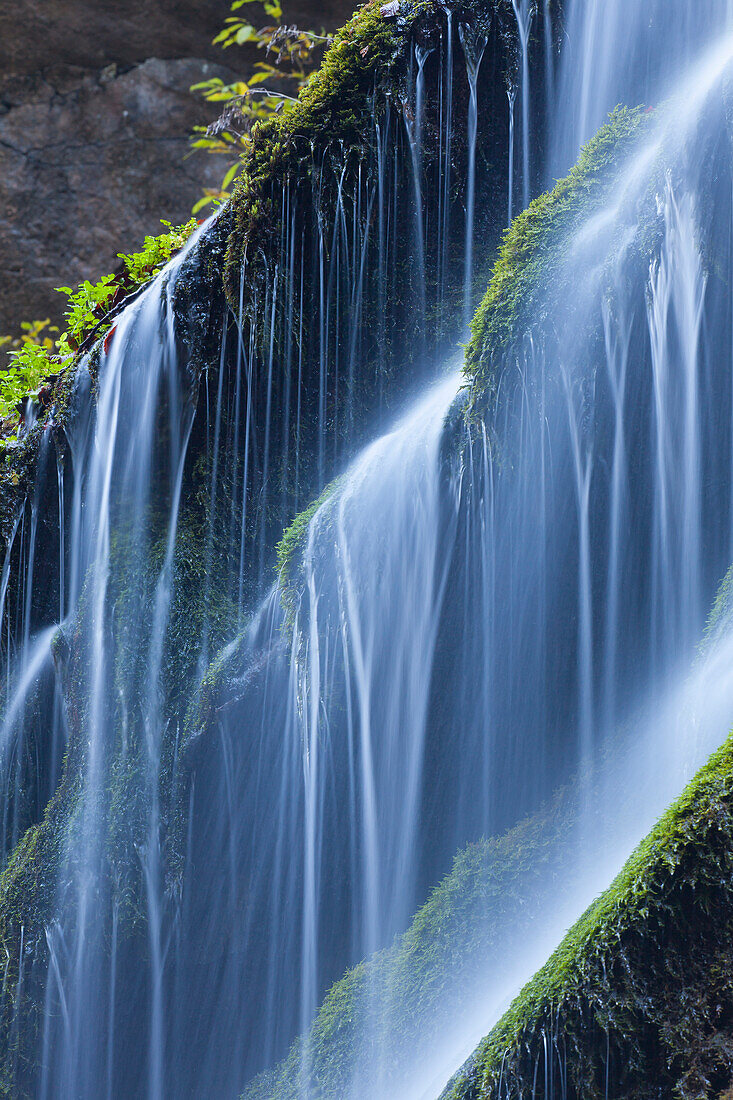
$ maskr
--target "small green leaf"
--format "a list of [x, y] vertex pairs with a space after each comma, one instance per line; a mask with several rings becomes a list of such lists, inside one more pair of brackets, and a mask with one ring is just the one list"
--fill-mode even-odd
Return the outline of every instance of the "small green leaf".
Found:
[[241, 165], [238, 162], [232, 165], [225, 175], [221, 185], [223, 190], [227, 189], [238, 174]]

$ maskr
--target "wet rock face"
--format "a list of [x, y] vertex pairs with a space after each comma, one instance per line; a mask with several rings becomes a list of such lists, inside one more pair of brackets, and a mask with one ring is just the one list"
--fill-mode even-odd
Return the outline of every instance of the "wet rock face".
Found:
[[[121, 0], [99, 5], [88, 0], [24, 0], [0, 7], [0, 275], [0, 333], [15, 332], [22, 320], [50, 316], [56, 321], [61, 300], [52, 288], [115, 269], [117, 253], [137, 249], [146, 233], [157, 233], [161, 217], [176, 223], [185, 221], [204, 187], [218, 185], [224, 171], [217, 158], [188, 154], [191, 128], [212, 121], [217, 109], [189, 91], [191, 84], [215, 76], [233, 79], [231, 67], [246, 68], [246, 55], [210, 45], [230, 9], [228, 0]], [[304, 26], [335, 26], [347, 18], [354, 4], [340, 0], [318, 5], [312, 0], [296, 0], [285, 5], [285, 17]]]

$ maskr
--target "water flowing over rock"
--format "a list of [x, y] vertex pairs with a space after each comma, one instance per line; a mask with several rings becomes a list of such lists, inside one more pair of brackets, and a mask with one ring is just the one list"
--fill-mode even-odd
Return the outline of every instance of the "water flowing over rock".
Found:
[[[733, 10], [716, 0], [703, 22], [691, 0], [649, 5], [642, 18], [632, 1], [365, 5], [342, 31], [294, 108], [256, 130], [237, 192], [73, 365], [6, 455], [0, 474], [5, 559], [0, 580], [2, 656], [0, 941], [6, 958], [0, 1005], [0, 1081], [10, 1096], [243, 1096], [250, 1100], [374, 1100], [524, 1096], [717, 1095], [727, 1087], [731, 983], [705, 978], [724, 969], [729, 889], [731, 685], [728, 572], [733, 556], [732, 161], [729, 76], [733, 55]], [[705, 961], [685, 972], [687, 941], [697, 934]], [[663, 978], [665, 942], [675, 974]]]

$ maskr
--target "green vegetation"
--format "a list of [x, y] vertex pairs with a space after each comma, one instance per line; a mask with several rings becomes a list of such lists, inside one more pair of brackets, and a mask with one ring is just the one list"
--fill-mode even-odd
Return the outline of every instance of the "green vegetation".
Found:
[[285, 531], [276, 549], [276, 571], [280, 580], [281, 584], [285, 585], [293, 579], [294, 572], [298, 565], [298, 559], [302, 556], [309, 527], [312, 519], [324, 503], [329, 500], [339, 486], [341, 480], [337, 478], [326, 486], [320, 496], [311, 503], [308, 507], [298, 514], [290, 525]]
[[[316, 64], [322, 48], [331, 41], [329, 36], [301, 30], [293, 25], [283, 25], [284, 15], [279, 0], [233, 0], [230, 11], [234, 12], [254, 2], [263, 7], [265, 15], [280, 22], [257, 29], [240, 15], [229, 14], [223, 30], [212, 41], [225, 47], [250, 45], [265, 53], [265, 58], [256, 62], [251, 77], [226, 84], [219, 78], [212, 78], [192, 86], [191, 90], [200, 92], [207, 101], [225, 105], [221, 116], [210, 127], [196, 127], [192, 145], [195, 149], [236, 159], [229, 165], [219, 190], [207, 189], [193, 208], [194, 214], [211, 202], [222, 202], [230, 197], [230, 189], [243, 171], [242, 157], [249, 147], [251, 128], [256, 121], [264, 120], [288, 110]], [[266, 59], [275, 56], [275, 65]]]
[[307, 541], [308, 533], [312, 519], [323, 505], [332, 498], [340, 483], [340, 478], [336, 478], [326, 486], [318, 498], [297, 516], [286, 530], [276, 548], [276, 568], [282, 604], [286, 614], [286, 626], [293, 627], [301, 592], [299, 573]]
[[[435, 1049], [465, 1016], [466, 1006], [481, 1001], [494, 985], [506, 984], [516, 957], [524, 950], [529, 936], [541, 929], [550, 904], [561, 914], [558, 890], [568, 897], [582, 873], [573, 850], [574, 825], [578, 814], [578, 787], [570, 784], [558, 791], [549, 804], [502, 835], [470, 844], [456, 856], [451, 869], [414, 918], [407, 931], [391, 947], [358, 964], [330, 989], [308, 1034], [294, 1044], [285, 1062], [256, 1080], [245, 1091], [243, 1100], [296, 1100], [306, 1092], [319, 1100], [338, 1100], [345, 1095], [371, 1095], [389, 1088], [396, 1097], [406, 1090], [416, 1061], [430, 1059]], [[596, 825], [602, 833], [609, 823], [598, 807]], [[378, 1086], [371, 1074], [387, 1072], [388, 1080], [380, 1076]], [[374, 1048], [380, 1050], [379, 1066], [374, 1057]]]
[[733, 610], [733, 566], [731, 566], [719, 586], [714, 603], [708, 618], [701, 648], [702, 653], [714, 642], [721, 637], [725, 630], [729, 627]]
[[471, 336], [466, 355], [466, 372], [473, 384], [475, 398], [484, 397], [490, 391], [496, 367], [509, 347], [521, 339], [529, 316], [535, 323], [550, 315], [555, 316], [559, 296], [567, 290], [567, 278], [561, 274], [573, 232], [578, 230], [593, 211], [602, 208], [617, 176], [620, 162], [637, 141], [648, 114], [642, 107], [631, 109], [624, 107], [615, 109], [607, 123], [584, 147], [577, 163], [566, 178], [557, 182], [553, 189], [538, 197], [506, 230], [488, 289], [471, 323]]
[[[545, 1037], [552, 1037], [568, 1074], [568, 1100], [603, 1100], [608, 1052], [610, 1096], [718, 1097], [732, 1077], [730, 1025], [733, 1014], [733, 980], [728, 957], [733, 929], [733, 737], [712, 758], [631, 857], [613, 884], [588, 910], [446, 1090], [442, 1100], [488, 1100], [502, 1096], [533, 1095], [546, 1100], [542, 1059]], [[295, 1100], [305, 1092], [321, 1100], [337, 1100], [355, 1086], [360, 1096], [376, 1092], [374, 1048], [391, 1077], [378, 1085], [399, 1096], [410, 1078], [406, 1054], [427, 1058], [471, 1000], [500, 983], [510, 955], [523, 949], [531, 929], [538, 929], [551, 906], [556, 918], [574, 882], [566, 848], [578, 810], [572, 788], [565, 788], [547, 807], [503, 836], [471, 845], [457, 856], [452, 869], [393, 947], [352, 968], [329, 992], [309, 1033], [294, 1044], [286, 1061], [247, 1087], [243, 1100]]]
[[535, 1064], [546, 1036], [554, 1036], [565, 1053], [570, 1097], [603, 1097], [608, 1069], [611, 1096], [716, 1097], [731, 1081], [730, 1022], [733, 1017], [733, 984], [729, 953], [733, 917], [733, 737], [712, 758], [636, 850], [612, 885], [583, 915], [554, 954], [523, 991], [444, 1094], [445, 1100], [475, 1100], [497, 1096], [500, 1077], [510, 1096], [531, 1090]]
[[48, 320], [22, 323], [20, 338], [3, 337], [0, 343], [9, 349], [10, 363], [0, 374], [0, 446], [7, 447], [17, 443], [19, 430], [24, 423], [27, 400], [44, 408], [51, 405], [59, 378], [73, 363], [77, 354], [110, 330], [115, 312], [129, 296], [149, 281], [183, 245], [199, 223], [193, 218], [183, 226], [174, 227], [168, 222], [161, 222], [168, 230], [157, 237], [147, 236], [141, 251], [128, 255], [120, 254], [121, 268], [117, 274], [105, 274], [95, 284], [85, 279], [77, 288], [61, 287], [57, 289], [67, 297], [66, 329], [57, 335], [58, 329], [50, 327]]
[[124, 272], [120, 278], [122, 287], [133, 289], [149, 281], [185, 244], [199, 223], [194, 217], [184, 224], [176, 227], [168, 221], [160, 221], [167, 231], [156, 236], [145, 236], [143, 248], [139, 251], [128, 255], [118, 254], [119, 259], [123, 262]]
[[20, 327], [20, 334], [14, 337], [9, 335], [0, 336], [0, 348], [4, 347], [9, 354], [20, 349], [24, 344], [30, 343], [52, 349], [55, 343], [55, 334], [59, 331], [57, 326], [51, 326], [50, 318], [30, 322], [23, 322]]
[[254, 124], [233, 199], [235, 210], [235, 225], [228, 248], [225, 283], [229, 300], [234, 304], [238, 301], [239, 266], [246, 253], [254, 254], [256, 241], [276, 229], [271, 213], [270, 189], [309, 171], [315, 144], [343, 142], [346, 146], [365, 145], [372, 140], [375, 121], [373, 113], [381, 108], [373, 93], [379, 88], [397, 90], [405, 67], [405, 47], [411, 26], [422, 11], [433, 10], [428, 0], [407, 0], [401, 5], [398, 19], [383, 17], [380, 0], [369, 0], [336, 35], [321, 64], [301, 89], [298, 99], [286, 113]]
[[[11, 365], [0, 373], [0, 420], [14, 417], [17, 425], [17, 415], [22, 405], [23, 399], [27, 397], [35, 401], [39, 399], [44, 382], [50, 377], [51, 363], [48, 344], [44, 341], [36, 343], [32, 338], [22, 342], [21, 346], [12, 355]], [[17, 437], [9, 432], [4, 437], [7, 442]], [[29, 329], [37, 326], [29, 324]]]

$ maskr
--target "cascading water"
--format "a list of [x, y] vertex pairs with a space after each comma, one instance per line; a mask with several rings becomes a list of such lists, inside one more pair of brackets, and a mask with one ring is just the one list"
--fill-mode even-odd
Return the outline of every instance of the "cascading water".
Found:
[[[418, 847], [427, 713], [445, 577], [446, 534], [440, 521], [440, 446], [443, 421], [461, 382], [454, 372], [345, 472], [309, 523], [302, 552], [303, 585], [271, 592], [241, 642], [225, 658], [243, 668], [236, 695], [217, 719], [222, 754], [201, 761], [192, 793], [192, 832], [183, 891], [189, 898], [191, 928], [208, 958], [222, 956], [221, 976], [211, 978], [206, 1013], [217, 1017], [217, 1031], [233, 1030], [229, 1040], [247, 1061], [278, 1049], [282, 1032], [307, 1026], [326, 986], [339, 974], [343, 958], [359, 958], [383, 945], [406, 922], [420, 897], [414, 854]], [[239, 1064], [219, 1065], [218, 1049], [195, 1068], [200, 1089], [213, 1080], [223, 1091], [228, 1073], [242, 1073]], [[249, 979], [260, 991], [255, 1001], [234, 967], [263, 934], [268, 944]], [[227, 791], [226, 811], [211, 819], [209, 805], [198, 806], [199, 775], [206, 773], [205, 787]], [[206, 848], [226, 849], [230, 875], [218, 888], [204, 864]], [[192, 982], [188, 951], [177, 959], [183, 989]], [[240, 919], [237, 882], [248, 883], [247, 921]], [[244, 755], [236, 747], [245, 728], [257, 734]], [[194, 1025], [183, 1003], [182, 1031]], [[334, 880], [336, 867], [349, 869], [345, 881]], [[391, 643], [384, 648], [386, 623]], [[288, 611], [283, 624], [282, 598]]]
[[[717, 693], [714, 714], [702, 717], [701, 745], [677, 753], [641, 813], [633, 808], [649, 773], [655, 725], [638, 707], [681, 677], [704, 627], [704, 612], [728, 563], [727, 520], [716, 522], [721, 499], [703, 501], [701, 452], [705, 435], [706, 466], [727, 479], [729, 426], [704, 426], [689, 408], [697, 392], [725, 389], [726, 367], [709, 359], [699, 343], [707, 284], [693, 241], [695, 193], [704, 185], [684, 165], [700, 119], [728, 58], [727, 46], [691, 78], [681, 98], [652, 125], [647, 142], [620, 175], [612, 203], [575, 233], [559, 283], [575, 265], [584, 275], [572, 329], [559, 331], [558, 345], [529, 338], [518, 361], [504, 363], [486, 430], [443, 455], [437, 448], [445, 396], [433, 411], [434, 459], [416, 482], [415, 456], [422, 452], [424, 407], [359, 461], [320, 506], [302, 536], [300, 570], [283, 580], [294, 634], [280, 656], [290, 688], [277, 688], [272, 661], [249, 655], [244, 667], [266, 669], [266, 687], [247, 676], [217, 720], [222, 737], [234, 746], [257, 713], [258, 745], [232, 783], [231, 753], [222, 754], [222, 786], [242, 790], [238, 804], [269, 806], [247, 858], [274, 868], [272, 902], [253, 904], [276, 934], [264, 983], [270, 1028], [288, 1014], [303, 1030], [320, 993], [340, 971], [331, 954], [356, 961], [390, 939], [465, 839], [504, 828], [534, 806], [577, 767], [584, 779], [577, 829], [562, 849], [575, 871], [567, 877], [567, 907], [555, 905], [557, 923], [532, 928], [538, 952], [495, 979], [489, 1004], [466, 1003], [460, 1025], [426, 1068], [423, 1048], [399, 1070], [374, 1055], [390, 1021], [379, 979], [357, 996], [365, 1052], [342, 1088], [347, 1096], [427, 1096], [520, 982], [572, 917], [612, 875], [619, 862], [726, 727]], [[682, 202], [670, 179], [659, 193], [662, 247], [650, 271], [634, 277], [635, 219], [660, 152], [674, 160], [689, 193]], [[624, 722], [648, 730], [629, 765], [595, 776], [599, 760]], [[590, 314], [597, 310], [602, 340], [600, 366], [588, 370]], [[214, 842], [208, 824], [204, 848], [217, 847], [252, 823], [237, 812]], [[315, 1092], [312, 1050], [303, 1047], [297, 1069], [304, 1096]], [[687, 379], [660, 410], [656, 397], [660, 371]], [[264, 732], [276, 721], [285, 723], [276, 743], [289, 749], [275, 761]], [[266, 840], [273, 790], [283, 831]], [[631, 602], [622, 597], [630, 575], [646, 578]], [[682, 523], [660, 507], [668, 497], [683, 509]], [[722, 319], [711, 301], [707, 320], [717, 332]], [[207, 880], [200, 884], [202, 911], [213, 891]], [[590, 800], [603, 804], [603, 830], [599, 828]], [[696, 532], [709, 531], [704, 564]], [[232, 879], [252, 882], [253, 871], [240, 867]], [[291, 699], [278, 718], [271, 699]], [[675, 426], [674, 441], [661, 433], [660, 425]], [[425, 483], [436, 503], [426, 509]], [[673, 461], [681, 439], [684, 462]]]
[[645, 103], [654, 106], [673, 91], [680, 74], [709, 46], [715, 43], [733, 16], [729, 0], [711, 0], [703, 14], [695, 0], [676, 0], [672, 8], [663, 0], [639, 5], [630, 0], [616, 0], [611, 4], [598, 0], [570, 0], [563, 13], [565, 43], [556, 80], [556, 101], [551, 111], [550, 124], [551, 143], [546, 176], [548, 182], [565, 173], [576, 158], [581, 145], [590, 138], [617, 104]]
[[[47, 881], [30, 923], [20, 922], [2, 987], [13, 1089], [44, 1097], [235, 1096], [253, 1080], [251, 1096], [432, 1097], [733, 721], [726, 629], [690, 671], [714, 593], [733, 556], [731, 373], [730, 251], [717, 227], [733, 225], [724, 78], [733, 58], [728, 0], [716, 0], [705, 23], [687, 0], [640, 15], [632, 0], [565, 5], [565, 39], [556, 60], [556, 5], [515, 1], [481, 23], [454, 8], [418, 30], [402, 95], [383, 103], [373, 89], [371, 145], [304, 149], [310, 192], [287, 176], [268, 198], [278, 223], [267, 248], [242, 258], [235, 314], [199, 278], [219, 265], [228, 212], [207, 225], [118, 319], [108, 339], [79, 365], [63, 445], [44, 428], [35, 486], [11, 530], [0, 586], [6, 689], [0, 742], [6, 882], [38, 844]], [[464, 1001], [451, 986], [449, 1020], [423, 990], [410, 1011], [420, 1025], [394, 1054], [402, 989], [379, 976], [390, 946], [466, 843], [500, 833], [545, 803], [562, 782], [573, 787], [573, 828], [550, 842], [566, 871], [561, 897], [548, 874], [538, 912], [504, 923], [485, 913], [486, 948]], [[443, 375], [436, 365], [475, 305], [477, 277], [486, 275], [483, 234], [531, 196], [534, 178], [566, 168], [615, 103], [665, 97], [678, 94], [646, 120], [600, 205], [554, 244], [560, 260], [520, 338], [490, 366], [490, 399], [476, 399], [468, 419], [460, 363]], [[351, 966], [355, 1042], [330, 1093], [321, 1080], [320, 1045], [306, 1038], [325, 992]], [[38, 611], [39, 565], [55, 525], [59, 565], [52, 610]], [[275, 586], [264, 597], [276, 532], [317, 491], [323, 496], [284, 536]], [[265, 1076], [301, 1034], [286, 1064], [290, 1093]], [[496, 77], [496, 43], [512, 33], [512, 64]], [[493, 78], [498, 122], [492, 130], [481, 108]], [[503, 150], [488, 168], [487, 133]], [[41, 512], [54, 473], [53, 516]]]
[[[110, 772], [128, 767], [138, 755], [140, 791], [149, 809], [146, 830], [135, 838], [145, 883], [151, 970], [150, 1054], [162, 1049], [160, 874], [158, 786], [160, 782], [162, 722], [160, 707], [164, 634], [170, 610], [172, 561], [186, 452], [194, 413], [193, 396], [185, 387], [186, 360], [176, 349], [172, 295], [185, 254], [176, 259], [116, 324], [110, 349], [98, 362], [99, 395], [93, 424], [82, 416], [69, 440], [76, 477], [69, 538], [71, 557], [68, 567], [69, 606], [85, 627], [84, 670], [77, 682], [75, 704], [85, 715], [82, 791], [73, 813], [76, 819], [62, 863], [68, 868], [62, 901], [64, 917], [46, 931], [51, 965], [47, 1002], [64, 1006], [60, 1018], [49, 1011], [43, 1037], [46, 1071], [40, 1079], [40, 1095], [92, 1095], [113, 1075], [114, 987], [117, 948], [114, 937], [109, 961], [101, 941], [106, 924], [101, 915], [111, 908], [114, 930], [120, 901], [110, 889], [107, 872], [108, 844], [114, 844], [115, 808], [109, 799]], [[148, 1068], [148, 1095], [162, 1096], [162, 1064], [151, 1055]], [[129, 595], [118, 587], [112, 599], [117, 609], [109, 621], [110, 586], [125, 580], [142, 587]], [[152, 549], [152, 509], [160, 509], [159, 552]], [[111, 743], [109, 734], [116, 724], [110, 708], [120, 708], [122, 743]], [[135, 662], [143, 660], [144, 676], [136, 675]]]

